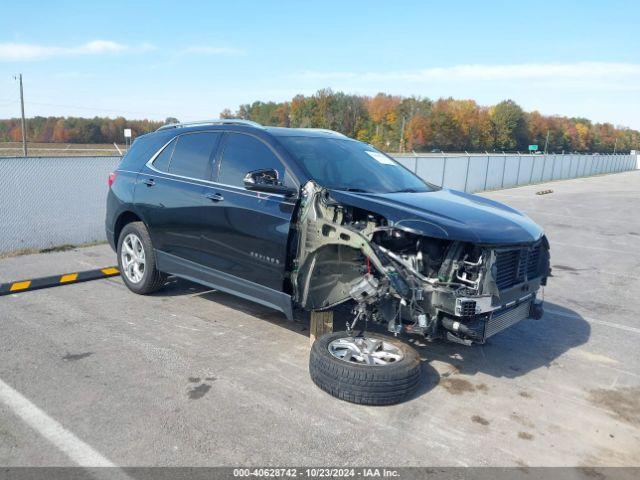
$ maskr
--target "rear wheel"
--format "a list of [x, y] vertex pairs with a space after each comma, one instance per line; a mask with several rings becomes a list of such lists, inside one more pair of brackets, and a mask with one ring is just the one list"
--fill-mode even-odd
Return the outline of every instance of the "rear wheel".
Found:
[[309, 363], [310, 375], [315, 384], [323, 390], [336, 397], [354, 403], [369, 405], [387, 405], [401, 402], [411, 397], [417, 389], [420, 378], [420, 358], [413, 348], [395, 339], [379, 335], [366, 333], [362, 336], [353, 336], [344, 331], [325, 335], [316, 340], [311, 351]]
[[135, 293], [142, 294], [148, 294], [156, 291], [163, 286], [167, 278], [165, 274], [158, 271], [156, 267], [155, 256], [151, 240], [147, 229], [142, 222], [133, 222], [126, 225], [122, 230], [119, 238], [117, 251], [119, 268], [123, 280], [129, 289]]

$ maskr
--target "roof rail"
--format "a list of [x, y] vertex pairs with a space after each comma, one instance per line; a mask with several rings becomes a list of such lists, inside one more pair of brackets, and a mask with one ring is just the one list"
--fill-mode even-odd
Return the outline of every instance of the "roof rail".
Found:
[[159, 127], [156, 131], [164, 130], [172, 128], [179, 128], [192, 126], [219, 125], [229, 124], [244, 125], [263, 128], [261, 124], [249, 120], [239, 119], [212, 119], [214, 120], [209, 120], [186, 122], [170, 124]]
[[297, 128], [297, 130], [307, 131], [312, 132], [321, 132], [329, 134], [332, 134], [341, 137], [348, 138], [350, 138], [345, 135], [339, 132], [328, 129], [322, 128]]

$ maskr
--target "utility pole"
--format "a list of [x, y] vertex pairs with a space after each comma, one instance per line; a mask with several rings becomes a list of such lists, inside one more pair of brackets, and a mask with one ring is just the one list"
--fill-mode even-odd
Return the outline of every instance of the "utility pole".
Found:
[[21, 72], [18, 76], [14, 78], [19, 80], [20, 93], [21, 109], [21, 114], [22, 122], [21, 120], [22, 129], [22, 133], [23, 151], [24, 157], [27, 157], [26, 129], [26, 125], [24, 109], [24, 104], [23, 87], [22, 76]]
[[401, 130], [400, 139], [400, 153], [404, 153], [404, 134], [406, 118], [404, 115], [402, 118]]

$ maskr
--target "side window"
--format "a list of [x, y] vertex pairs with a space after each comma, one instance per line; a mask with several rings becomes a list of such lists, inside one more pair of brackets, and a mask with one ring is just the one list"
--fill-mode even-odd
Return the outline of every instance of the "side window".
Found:
[[220, 137], [220, 133], [208, 132], [186, 134], [179, 136], [170, 162], [168, 171], [173, 174], [198, 179], [206, 180], [210, 178], [209, 171], [212, 154]]
[[226, 140], [220, 166], [219, 182], [228, 185], [244, 187], [243, 179], [247, 172], [262, 169], [275, 169], [278, 173], [278, 177], [281, 181], [285, 182], [285, 168], [272, 151], [263, 143], [259, 140], [249, 135], [230, 133]]
[[170, 160], [176, 144], [178, 139], [173, 139], [162, 151], [156, 158], [153, 163], [153, 167], [160, 171], [167, 172], [169, 167]]

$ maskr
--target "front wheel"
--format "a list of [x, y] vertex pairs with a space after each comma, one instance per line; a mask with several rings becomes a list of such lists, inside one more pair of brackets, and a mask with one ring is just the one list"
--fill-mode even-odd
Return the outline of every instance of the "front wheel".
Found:
[[118, 263], [122, 278], [127, 287], [135, 293], [145, 295], [156, 291], [163, 286], [167, 278], [165, 274], [158, 271], [156, 267], [155, 256], [151, 240], [146, 226], [141, 222], [133, 222], [126, 225], [120, 234], [117, 249]]
[[420, 378], [420, 357], [414, 349], [394, 338], [366, 333], [361, 336], [353, 336], [344, 331], [325, 335], [316, 340], [311, 349], [309, 364], [310, 375], [315, 384], [323, 390], [336, 397], [353, 403], [369, 405], [387, 405], [399, 403], [411, 397], [417, 389]]

